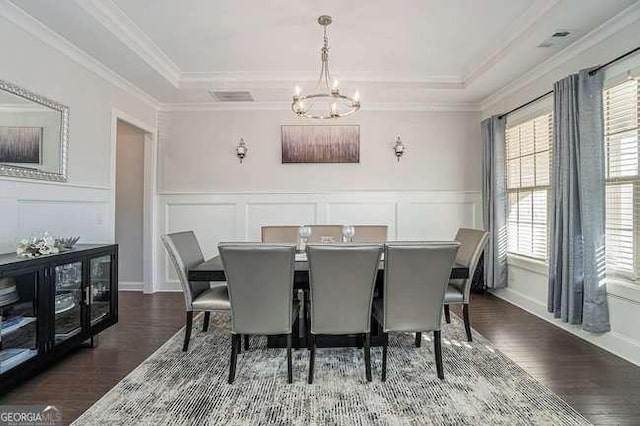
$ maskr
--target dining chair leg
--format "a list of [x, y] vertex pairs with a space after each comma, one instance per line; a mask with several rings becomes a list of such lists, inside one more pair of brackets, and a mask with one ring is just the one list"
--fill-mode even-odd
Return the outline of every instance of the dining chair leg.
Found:
[[204, 317], [202, 331], [207, 333], [210, 320], [210, 312], [206, 311], [208, 312], [205, 312]]
[[310, 321], [310, 308], [309, 291], [305, 290], [304, 289], [303, 294], [304, 325], [306, 338], [307, 348], [309, 351], [311, 348], [311, 344]]
[[469, 309], [469, 305], [470, 304], [467, 303], [463, 304], [463, 313], [464, 325], [468, 341], [472, 343], [472, 337], [470, 324]]
[[448, 304], [446, 304], [444, 305], [444, 309], [445, 319], [446, 323], [451, 323], [450, 314], [450, 308]]
[[365, 365], [365, 369], [367, 382], [371, 382], [372, 381], [370, 352], [370, 332], [365, 334], [364, 339], [364, 347]]
[[441, 334], [440, 330], [434, 331], [433, 335], [434, 339], [434, 348], [437, 373], [439, 379], [444, 379], [443, 365], [442, 360]]
[[229, 374], [228, 383], [231, 384], [234, 382], [235, 378], [237, 357], [241, 344], [240, 339], [240, 335], [236, 334], [231, 334], [231, 354], [229, 370]]
[[416, 332], [415, 335], [415, 346], [417, 347], [421, 347], [421, 340], [422, 342], [421, 332]]
[[388, 342], [388, 333], [383, 333], [382, 337], [383, 341], [382, 364], [382, 375], [381, 379], [383, 382], [386, 381], [387, 364]]
[[308, 383], [311, 384], [313, 383], [314, 373], [314, 367], [316, 347], [315, 340], [315, 336], [309, 333], [310, 356], [309, 361]]
[[185, 335], [183, 347], [183, 352], [187, 352], [191, 335], [193, 320], [193, 311], [187, 311], [186, 314], [186, 322]]
[[244, 349], [245, 351], [249, 349], [249, 344], [250, 336], [246, 334], [242, 337], [244, 337]]
[[287, 365], [288, 383], [291, 384], [292, 382], [292, 334], [290, 333], [288, 334], [287, 335]]

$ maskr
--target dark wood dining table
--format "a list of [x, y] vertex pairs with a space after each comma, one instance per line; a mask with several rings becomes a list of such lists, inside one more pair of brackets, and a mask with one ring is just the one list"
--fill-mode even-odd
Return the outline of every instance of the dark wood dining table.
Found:
[[[188, 274], [189, 281], [204, 281], [215, 282], [226, 281], [226, 277], [220, 256], [215, 256], [189, 269]], [[309, 266], [308, 261], [296, 258], [294, 278], [294, 290], [303, 290], [306, 296], [309, 289]], [[323, 347], [348, 346], [358, 346], [359, 342], [356, 336], [319, 336], [316, 346]], [[298, 348], [306, 346], [306, 342], [304, 326], [304, 321], [296, 321], [293, 332], [294, 336], [293, 345]], [[450, 274], [450, 279], [464, 279], [469, 277], [469, 268], [455, 263]], [[268, 336], [268, 347], [286, 347], [284, 336]], [[380, 260], [376, 286], [381, 295], [384, 272], [384, 261]], [[372, 324], [371, 342], [374, 346], [379, 344], [377, 324]], [[303, 311], [303, 317], [307, 314]]]

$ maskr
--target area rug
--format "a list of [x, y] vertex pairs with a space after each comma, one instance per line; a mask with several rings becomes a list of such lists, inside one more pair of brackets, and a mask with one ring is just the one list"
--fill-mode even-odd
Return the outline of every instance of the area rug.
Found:
[[83, 414], [73, 425], [423, 425], [582, 425], [590, 423], [565, 402], [528, 374], [475, 331], [473, 343], [467, 343], [462, 323], [454, 314], [451, 324], [444, 324], [442, 332], [445, 380], [437, 379], [431, 337], [423, 335], [422, 348], [415, 348], [412, 334], [392, 334], [390, 340], [387, 382], [380, 382], [381, 348], [372, 348], [373, 383], [365, 382], [363, 351], [355, 348], [321, 348], [317, 350], [314, 385], [306, 384], [309, 353], [306, 349], [293, 350], [294, 384], [286, 383], [286, 351], [282, 349], [267, 349], [265, 338], [252, 338], [250, 350], [239, 355], [235, 384], [227, 384], [230, 341], [227, 315], [214, 315], [208, 333], [195, 325], [188, 353], [181, 352], [184, 331], [180, 331]]

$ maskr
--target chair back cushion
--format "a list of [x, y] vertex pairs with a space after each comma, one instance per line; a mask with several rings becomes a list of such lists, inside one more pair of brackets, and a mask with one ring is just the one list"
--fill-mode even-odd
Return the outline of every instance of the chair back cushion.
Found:
[[352, 239], [352, 242], [357, 243], [368, 243], [383, 244], [387, 242], [388, 230], [388, 226], [384, 225], [354, 225], [355, 233]]
[[329, 238], [333, 240], [332, 243], [340, 243], [343, 241], [342, 230], [342, 225], [310, 225], [311, 235], [309, 239], [309, 243], [319, 243], [323, 242], [323, 238]]
[[469, 278], [460, 280], [454, 280], [450, 283], [456, 287], [464, 294], [464, 303], [469, 303], [470, 290], [474, 274], [480, 257], [484, 249], [488, 239], [488, 232], [481, 230], [464, 228], [460, 228], [457, 233], [455, 238], [461, 245], [456, 259], [456, 263], [469, 267]]
[[432, 243], [394, 243], [385, 245], [385, 274], [383, 298], [383, 327], [385, 331], [429, 331], [440, 330], [440, 324], [443, 302], [450, 275], [460, 244], [456, 242], [442, 242]]
[[298, 234], [299, 230], [299, 226], [263, 226], [261, 229], [261, 241], [264, 243], [278, 243], [297, 244], [299, 238]]
[[308, 245], [306, 249], [309, 263], [310, 283], [311, 318], [311, 332], [315, 334], [343, 334], [366, 333], [370, 331], [370, 321], [373, 292], [382, 249], [381, 245], [356, 245], [350, 244], [328, 245]]
[[240, 334], [258, 334], [263, 335], [291, 333], [293, 320], [292, 315], [293, 284], [295, 265], [295, 244], [248, 243], [220, 243], [219, 250], [226, 277], [231, 308], [231, 324], [232, 332]]
[[179, 278], [185, 299], [186, 309], [192, 311], [192, 301], [199, 295], [211, 287], [209, 282], [188, 282], [188, 270], [200, 263], [205, 261], [199, 244], [193, 231], [186, 231], [163, 235], [162, 234], [161, 239]]

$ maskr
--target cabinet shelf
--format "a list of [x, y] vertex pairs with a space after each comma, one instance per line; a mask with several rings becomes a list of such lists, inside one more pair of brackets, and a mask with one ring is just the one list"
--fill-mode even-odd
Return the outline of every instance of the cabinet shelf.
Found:
[[11, 349], [0, 350], [0, 374], [4, 373], [9, 370], [26, 361], [36, 356], [38, 352], [32, 349], [13, 348]]
[[17, 330], [27, 325], [35, 322], [37, 318], [31, 317], [24, 317], [15, 323], [7, 327], [3, 326], [0, 330], [0, 336], [4, 337]]

